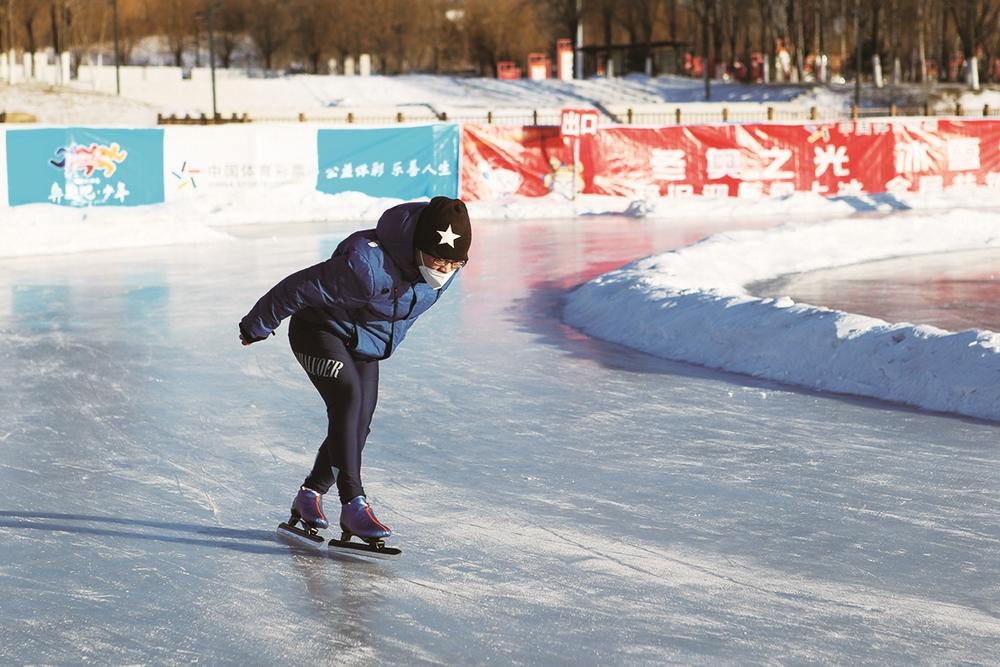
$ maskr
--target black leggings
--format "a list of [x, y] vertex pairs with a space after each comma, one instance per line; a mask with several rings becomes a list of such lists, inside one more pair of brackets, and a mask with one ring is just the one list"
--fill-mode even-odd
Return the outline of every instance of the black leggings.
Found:
[[362, 454], [377, 401], [379, 373], [377, 360], [362, 361], [353, 358], [342, 340], [332, 333], [293, 316], [289, 325], [289, 337], [291, 348], [326, 404], [328, 419], [327, 435], [319, 450], [312, 470], [302, 485], [324, 494], [336, 483], [341, 502], [346, 503], [356, 496], [365, 495], [360, 475]]

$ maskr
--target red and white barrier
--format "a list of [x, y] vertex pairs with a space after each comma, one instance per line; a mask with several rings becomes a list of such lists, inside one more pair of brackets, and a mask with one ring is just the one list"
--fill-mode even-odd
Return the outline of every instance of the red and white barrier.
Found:
[[602, 128], [593, 136], [580, 136], [580, 155], [574, 182], [572, 139], [562, 137], [557, 127], [529, 127], [463, 126], [461, 195], [469, 199], [486, 199], [508, 194], [539, 196], [554, 192], [593, 194], [637, 197], [681, 197], [694, 195], [754, 199], [781, 197], [797, 192], [810, 192], [832, 197], [880, 193], [928, 193], [984, 187], [1000, 190], [1000, 121], [922, 118], [820, 123], [679, 126], [657, 128], [621, 126]]

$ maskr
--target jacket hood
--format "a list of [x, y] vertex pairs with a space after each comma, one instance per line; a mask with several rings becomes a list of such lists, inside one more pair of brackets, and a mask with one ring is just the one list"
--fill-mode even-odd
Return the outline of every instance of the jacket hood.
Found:
[[424, 202], [412, 202], [398, 205], [385, 211], [378, 221], [376, 228], [376, 235], [383, 249], [392, 259], [407, 279], [414, 281], [418, 280], [420, 275], [415, 259], [414, 238], [418, 219], [423, 210], [428, 204]]

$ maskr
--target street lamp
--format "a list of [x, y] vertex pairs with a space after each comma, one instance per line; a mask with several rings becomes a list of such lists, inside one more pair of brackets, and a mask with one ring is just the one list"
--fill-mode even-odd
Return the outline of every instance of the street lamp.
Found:
[[211, 77], [212, 99], [212, 114], [213, 122], [218, 118], [216, 84], [214, 49], [214, 37], [213, 20], [215, 12], [219, 9], [219, 3], [210, 3], [203, 12], [196, 14], [197, 18], [206, 20], [209, 35], [210, 65]]
[[116, 95], [120, 96], [121, 92], [120, 77], [120, 58], [119, 35], [119, 28], [118, 7], [117, 0], [112, 0], [113, 16], [114, 53], [115, 63], [116, 87]]
[[860, 110], [860, 98], [862, 67], [862, 46], [860, 30], [860, 0], [855, 0], [854, 7], [854, 28], [856, 44], [856, 75], [854, 95], [854, 105], [856, 109]]

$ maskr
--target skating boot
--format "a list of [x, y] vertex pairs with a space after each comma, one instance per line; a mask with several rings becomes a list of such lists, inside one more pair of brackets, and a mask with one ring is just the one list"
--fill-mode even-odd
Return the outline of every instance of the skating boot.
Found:
[[366, 541], [381, 540], [391, 535], [391, 530], [376, 519], [365, 496], [358, 496], [342, 506], [340, 521], [341, 527], [344, 532], [349, 534], [347, 540], [353, 534]]
[[311, 489], [301, 487], [293, 502], [290, 517], [287, 522], [279, 524], [278, 531], [279, 535], [310, 547], [321, 547], [325, 540], [318, 534], [318, 530], [329, 527], [329, 522], [322, 510], [321, 494]]
[[291, 512], [293, 518], [297, 518], [307, 528], [324, 529], [329, 527], [329, 522], [322, 509], [321, 494], [302, 486], [293, 501]]
[[[328, 546], [333, 550], [345, 551], [359, 555], [365, 555], [383, 558], [395, 558], [401, 554], [401, 550], [385, 546], [384, 540], [391, 535], [391, 530], [386, 526], [377, 520], [365, 496], [358, 496], [342, 506], [340, 521], [341, 528], [343, 532], [340, 540], [331, 539]], [[363, 540], [364, 544], [352, 541], [352, 536], [356, 536]]]

